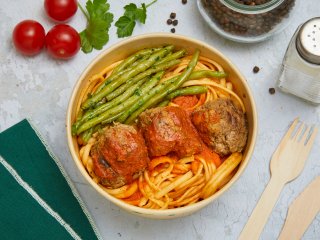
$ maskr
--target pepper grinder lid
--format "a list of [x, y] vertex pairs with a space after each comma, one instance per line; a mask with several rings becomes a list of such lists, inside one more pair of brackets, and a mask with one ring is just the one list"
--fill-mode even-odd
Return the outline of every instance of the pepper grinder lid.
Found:
[[309, 20], [302, 25], [298, 33], [296, 43], [297, 49], [302, 58], [311, 63], [316, 64], [320, 64], [320, 17], [316, 17]]

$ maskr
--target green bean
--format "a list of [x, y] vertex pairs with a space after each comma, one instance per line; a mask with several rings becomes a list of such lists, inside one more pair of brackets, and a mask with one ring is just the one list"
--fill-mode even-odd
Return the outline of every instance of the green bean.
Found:
[[180, 96], [191, 95], [195, 95], [207, 92], [207, 87], [205, 86], [192, 86], [190, 87], [180, 88], [172, 92], [165, 97], [170, 100], [176, 97]]
[[99, 124], [100, 125], [97, 125], [93, 127], [88, 129], [82, 133], [81, 137], [84, 143], [87, 143], [92, 136], [92, 134], [96, 132], [97, 131], [103, 127]]
[[116, 118], [119, 118], [123, 113], [124, 112], [119, 112], [119, 113], [112, 116], [108, 118], [101, 122], [102, 125], [108, 124], [116, 120], [118, 119]]
[[[165, 70], [180, 63], [181, 61], [177, 59], [173, 59], [175, 60], [168, 61], [156, 66], [153, 66], [147, 70], [137, 75], [131, 79], [129, 80], [127, 84], [131, 81], [135, 82], [145, 77], [161, 71], [164, 70]], [[122, 88], [122, 87], [121, 85], [120, 87], [116, 89], [115, 91], [111, 93], [107, 96], [107, 100], [110, 100], [117, 95], [117, 89]], [[126, 83], [122, 84], [125, 85], [126, 85]], [[125, 87], [123, 87], [123, 88], [127, 88]]]
[[126, 124], [130, 124], [145, 110], [151, 106], [155, 105], [162, 101], [164, 97], [181, 86], [190, 76], [197, 63], [199, 57], [200, 51], [196, 50], [192, 57], [192, 58], [183, 73], [179, 75], [176, 81], [175, 81], [162, 91], [160, 91], [153, 96], [153, 97], [148, 100], [138, 109], [133, 113], [131, 115], [125, 122]]
[[141, 89], [137, 89], [134, 94], [134, 95], [122, 103], [108, 110], [96, 117], [87, 121], [80, 126], [77, 130], [77, 134], [79, 134], [84, 131], [102, 122], [104, 122], [113, 116], [118, 114], [118, 113], [122, 112], [128, 107], [135, 103], [141, 96], [147, 93], [156, 85], [163, 75], [165, 71], [161, 71], [154, 75]]
[[[134, 78], [132, 79], [131, 79], [117, 88], [117, 89], [109, 94], [105, 97], [107, 101], [111, 101], [116, 98], [120, 95], [124, 93], [127, 89], [136, 84], [136, 83], [141, 81], [141, 80], [141, 78]], [[146, 76], [148, 77], [142, 78], [142, 79], [146, 79], [150, 76]]]
[[176, 76], [172, 78], [156, 86], [156, 87], [152, 89], [144, 95], [135, 103], [128, 109], [124, 112], [124, 113], [118, 120], [119, 122], [123, 122], [133, 113], [138, 109], [147, 101], [153, 97], [158, 93], [162, 91], [166, 88], [171, 84], [172, 84], [177, 80], [179, 76]]
[[199, 57], [200, 51], [198, 50], [196, 50], [191, 59], [188, 65], [182, 74], [178, 76], [180, 77], [178, 79], [172, 86], [172, 91], [178, 88], [189, 78], [195, 67], [197, 63]]
[[91, 128], [87, 129], [89, 130], [84, 131], [82, 135], [81, 134], [82, 141], [86, 144], [88, 142], [92, 135], [93, 131], [93, 127]]
[[173, 50], [174, 46], [170, 45], [151, 55], [150, 58], [144, 61], [139, 64], [134, 68], [130, 70], [125, 74], [120, 75], [115, 81], [111, 81], [108, 85], [108, 87], [99, 88], [97, 88], [101, 91], [98, 91], [90, 98], [86, 100], [82, 106], [83, 109], [86, 109], [95, 105], [96, 101], [97, 102], [105, 96], [113, 91], [119, 86], [121, 85], [129, 79], [139, 74], [140, 73], [145, 71], [155, 63], [160, 58], [164, 56]]
[[[151, 53], [146, 55], [145, 55], [140, 58], [139, 58], [129, 66], [127, 67], [127, 63], [123, 63], [125, 64], [119, 67], [121, 69], [118, 69], [118, 66], [114, 69], [112, 73], [108, 78], [103, 81], [97, 89], [95, 93], [96, 94], [98, 93], [104, 88], [111, 82], [115, 80], [119, 77], [126, 74], [131, 70], [141, 63], [148, 59], [150, 57]], [[162, 47], [163, 48], [159, 48], [159, 50], [154, 52], [153, 53], [157, 52], [162, 49], [164, 48]], [[127, 68], [125, 68], [126, 66]]]
[[81, 125], [78, 125], [78, 126], [74, 123], [73, 125], [72, 123], [71, 132], [73, 136], [75, 136], [77, 132], [77, 127]]
[[77, 126], [75, 127], [75, 131], [77, 131], [77, 127], [78, 129], [80, 125], [87, 121], [112, 108], [116, 106], [120, 103], [124, 101], [134, 94], [134, 93], [143, 83], [147, 81], [149, 77], [147, 77], [130, 87], [123, 93], [116, 98], [115, 98], [111, 101], [99, 106], [99, 107], [93, 109], [86, 112], [81, 119], [80, 119], [73, 125]]
[[[174, 46], [170, 45], [169, 46], [162, 48], [158, 49], [160, 50], [154, 52], [151, 56], [149, 55], [142, 58], [133, 63], [132, 66], [126, 69], [122, 70], [122, 72], [119, 72], [120, 76], [118, 77], [122, 77], [122, 75], [127, 76], [125, 75], [132, 72], [131, 70], [141, 67], [143, 68], [141, 71], [142, 72], [164, 56], [165, 56], [172, 51], [173, 47]], [[96, 92], [97, 93], [98, 93], [103, 89], [114, 80], [112, 79], [107, 79], [99, 86]], [[148, 59], [154, 63], [151, 63], [147, 61]], [[147, 62], [147, 67], [145, 68], [142, 67], [144, 67]], [[150, 65], [150, 66], [148, 65], [149, 63]]]
[[155, 104], [150, 106], [150, 108], [157, 107], [164, 107], [168, 105], [171, 99], [172, 99], [179, 96], [195, 95], [205, 93], [207, 92], [207, 87], [205, 86], [190, 86], [192, 87], [188, 87], [180, 88], [172, 92], [166, 96], [166, 99], [159, 103], [155, 103]]
[[[120, 86], [114, 91], [110, 93], [105, 97], [104, 98], [109, 101], [113, 100], [115, 98], [120, 95], [133, 85], [141, 80], [141, 79], [136, 78], [138, 79], [131, 79], [125, 83]], [[98, 104], [94, 105], [97, 106], [97, 105]]]
[[159, 107], [164, 107], [168, 105], [170, 101], [169, 100], [165, 100], [161, 102], [156, 106]]
[[[147, 60], [150, 56], [151, 55], [147, 55], [145, 56], [144, 56], [140, 59], [139, 59], [133, 63], [132, 64], [131, 66], [116, 73], [112, 73], [109, 77], [102, 82], [98, 88], [93, 94], [94, 95], [98, 94], [98, 93], [112, 82], [117, 80], [120, 76], [127, 74], [129, 72], [141, 63]], [[91, 95], [88, 99], [92, 97]]]
[[127, 58], [125, 59], [114, 69], [112, 74], [115, 73], [120, 72], [125, 69], [132, 64], [138, 60], [146, 56], [150, 56], [153, 53], [158, 51], [163, 48], [149, 48], [143, 49], [131, 55]]
[[220, 78], [222, 78], [227, 77], [227, 73], [220, 71], [204, 70], [198, 70], [200, 71], [196, 71], [192, 72], [189, 78], [190, 80], [194, 79], [193, 80], [207, 77]]
[[[133, 79], [129, 79], [126, 83], [123, 84], [112, 92], [107, 95], [108, 96], [103, 97], [99, 102], [94, 105], [94, 107], [101, 105], [100, 102], [101, 101], [102, 101], [104, 98], [106, 103], [107, 99], [109, 101], [116, 97], [122, 93], [128, 88], [137, 82], [141, 80], [137, 78]], [[145, 56], [138, 61], [134, 62], [130, 67], [130, 69], [128, 69], [128, 71], [133, 67], [137, 66], [139, 63], [148, 59], [150, 55], [146, 56]]]
[[83, 115], [83, 112], [80, 108], [79, 114], [78, 112], [77, 118], [74, 124], [72, 124], [71, 128], [71, 132], [73, 136], [76, 135], [77, 128], [79, 127], [79, 123], [78, 126], [76, 123], [80, 121]]
[[[227, 77], [227, 73], [226, 73], [222, 71], [202, 70], [198, 70], [200, 71], [193, 71], [189, 78], [190, 80], [194, 80], [202, 78], [209, 77], [220, 78]], [[181, 50], [176, 52], [172, 54], [171, 53], [169, 54], [164, 58], [155, 63], [155, 66], [157, 66], [165, 62], [179, 58], [180, 58], [184, 56], [186, 52], [187, 51], [183, 49]], [[124, 91], [127, 87], [128, 86], [122, 85], [113, 92], [108, 95], [107, 94], [107, 98], [110, 102], [111, 99]], [[132, 80], [133, 79], [129, 80], [132, 81]]]
[[106, 103], [107, 101], [106, 97], [103, 98], [98, 102], [95, 104], [94, 108], [96, 108]]
[[[219, 71], [205, 70], [200, 70], [198, 71], [193, 71], [190, 76], [189, 79], [190, 80], [194, 80], [203, 78], [207, 77], [222, 78], [227, 76], [227, 73]], [[122, 89], [120, 91], [120, 88], [123, 88], [123, 89], [128, 88], [124, 85], [122, 85], [113, 92], [108, 95], [107, 97], [109, 101], [111, 100], [114, 95], [118, 95], [118, 89], [120, 93], [121, 91], [122, 93]], [[158, 61], [157, 65], [159, 63]], [[130, 82], [132, 80], [131, 78]]]
[[108, 85], [112, 82], [117, 80], [120, 77], [127, 74], [129, 72], [133, 69], [138, 65], [148, 59], [150, 55], [146, 55], [148, 56], [145, 56], [140, 59], [139, 59], [135, 62], [129, 67], [127, 68], [112, 74], [102, 82], [94, 93], [93, 95], [95, 95], [97, 94]]
[[170, 60], [178, 59], [182, 57], [186, 54], [186, 50], [185, 49], [181, 49], [183, 50], [180, 50], [165, 57], [161, 59], [157, 62], [156, 61], [155, 66], [159, 65], [165, 62], [172, 61]]
[[[109, 93], [106, 97], [102, 98], [109, 101], [116, 97], [125, 91], [126, 89], [134, 84], [140, 80], [141, 79], [136, 78], [135, 79], [131, 79], [129, 80], [124, 84], [123, 84], [117, 88], [113, 92]], [[130, 68], [135, 66], [140, 63], [139, 62], [139, 61], [143, 61], [149, 58], [150, 54], [149, 56], [145, 56], [140, 60], [135, 62]], [[97, 103], [96, 103], [94, 107], [99, 106], [99, 102]]]

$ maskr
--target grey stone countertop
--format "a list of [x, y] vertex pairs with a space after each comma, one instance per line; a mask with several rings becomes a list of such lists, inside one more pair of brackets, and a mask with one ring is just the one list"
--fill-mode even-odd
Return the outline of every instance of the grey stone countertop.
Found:
[[[179, 23], [176, 27], [176, 34], [182, 34], [206, 42], [221, 51], [239, 68], [246, 78], [255, 98], [258, 114], [258, 137], [252, 158], [240, 179], [222, 196], [204, 209], [190, 216], [172, 220], [151, 220], [128, 214], [99, 195], [85, 180], [75, 166], [68, 149], [65, 128], [66, 109], [73, 87], [82, 71], [101, 51], [94, 51], [89, 54], [79, 53], [76, 57], [68, 61], [53, 60], [44, 52], [34, 57], [25, 57], [15, 51], [11, 38], [12, 30], [17, 23], [25, 19], [33, 19], [41, 22], [47, 31], [54, 25], [45, 15], [43, 8], [43, 1], [31, 0], [1, 0], [0, 13], [0, 40], [0, 132], [26, 117], [31, 119], [60, 160], [76, 186], [93, 216], [101, 234], [104, 239], [199, 239], [237, 239], [240, 233], [270, 178], [269, 163], [271, 156], [291, 121], [298, 116], [306, 123], [320, 125], [320, 108], [306, 103], [295, 97], [284, 94], [277, 89], [275, 94], [271, 95], [268, 89], [276, 86], [282, 60], [291, 37], [298, 26], [309, 18], [319, 16], [320, 6], [318, 0], [298, 1], [298, 8], [291, 18], [289, 26], [278, 35], [264, 42], [252, 44], [243, 44], [232, 42], [221, 37], [210, 29], [199, 14], [195, 0], [190, 0], [184, 6], [180, 0], [160, 0], [148, 9], [148, 16], [145, 25], [137, 24], [133, 35], [154, 32], [170, 32], [171, 27], [165, 23], [171, 12], [176, 12]], [[304, 170], [298, 178], [285, 186], [261, 235], [261, 240], [277, 239], [286, 217], [288, 206], [313, 179], [320, 174], [320, 137], [318, 136]], [[304, 235], [303, 239], [320, 239], [320, 216], [319, 213]], [[111, 10], [117, 19], [123, 14], [123, 6], [131, 2], [142, 3], [142, 1], [118, 0], [110, 0]], [[86, 23], [83, 15], [79, 10], [75, 17], [68, 23], [79, 31], [83, 29]], [[113, 25], [110, 30], [110, 39], [104, 50], [120, 40], [116, 35], [116, 29]], [[256, 64], [261, 70], [255, 75], [252, 70]], [[86, 0], [79, 0], [84, 5]]]

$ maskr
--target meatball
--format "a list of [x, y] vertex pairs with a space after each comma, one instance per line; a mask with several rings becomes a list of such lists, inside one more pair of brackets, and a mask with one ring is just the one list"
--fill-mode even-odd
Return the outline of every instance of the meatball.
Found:
[[121, 124], [115, 124], [114, 126], [105, 128], [98, 136], [96, 141], [90, 153], [93, 160], [93, 170], [97, 177], [99, 178], [102, 185], [113, 188], [117, 188], [133, 182], [147, 167], [149, 162], [149, 159], [146, 145], [141, 133], [132, 126]]
[[171, 153], [175, 153], [179, 157], [189, 156], [198, 153], [202, 150], [201, 140], [198, 135], [187, 113], [182, 109], [178, 107], [166, 106], [168, 107], [160, 107], [148, 110], [143, 113], [139, 116], [139, 126], [144, 136], [150, 157], [161, 156]]
[[208, 102], [205, 104], [195, 109], [191, 116], [192, 121], [204, 143], [208, 145], [210, 148], [221, 156], [229, 155], [234, 152], [241, 152], [246, 144], [248, 132], [246, 118], [242, 110], [237, 107], [232, 101], [231, 99], [223, 99], [221, 98], [216, 100]]

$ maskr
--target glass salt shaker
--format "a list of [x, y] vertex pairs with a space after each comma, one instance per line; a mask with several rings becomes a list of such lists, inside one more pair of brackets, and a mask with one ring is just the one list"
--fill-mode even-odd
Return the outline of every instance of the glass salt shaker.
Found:
[[320, 16], [309, 20], [298, 27], [290, 42], [283, 60], [282, 67], [278, 83], [278, 87], [284, 92], [292, 94], [310, 102], [316, 104], [320, 104]]

